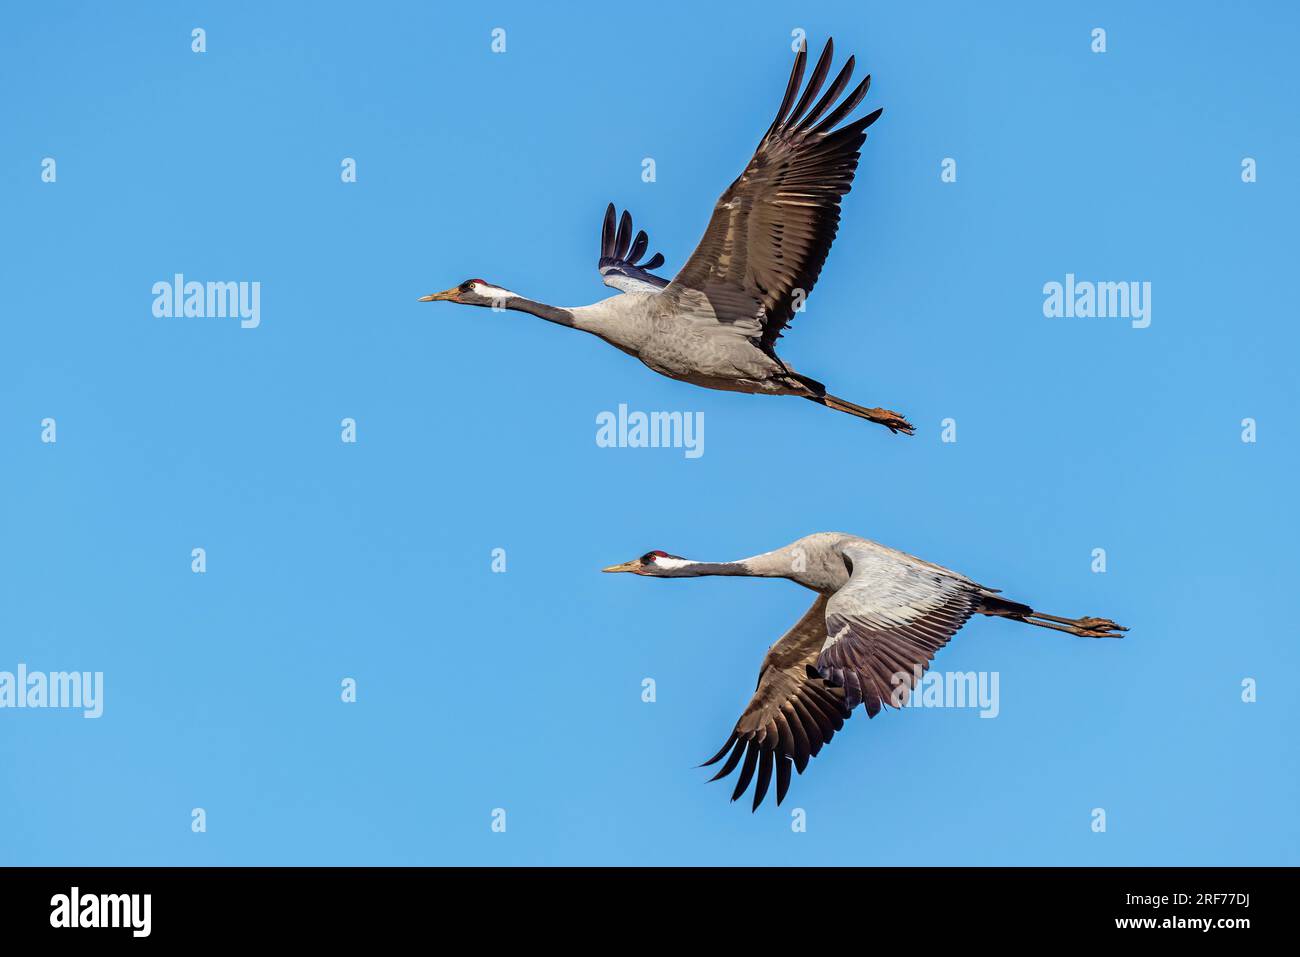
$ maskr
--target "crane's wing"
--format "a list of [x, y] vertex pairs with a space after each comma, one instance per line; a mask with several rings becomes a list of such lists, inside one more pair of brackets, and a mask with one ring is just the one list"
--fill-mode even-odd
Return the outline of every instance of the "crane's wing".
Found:
[[825, 639], [826, 596], [819, 596], [805, 615], [769, 649], [762, 662], [757, 688], [722, 749], [704, 765], [712, 765], [727, 756], [725, 763], [713, 780], [727, 776], [744, 760], [731, 800], [739, 799], [757, 773], [753, 802], [755, 811], [767, 793], [775, 771], [777, 805], [783, 800], [790, 782], [791, 766], [801, 774], [809, 762], [841, 727], [851, 713], [845, 704], [843, 689], [832, 687], [811, 668]]
[[869, 717], [874, 717], [884, 704], [900, 707], [936, 652], [978, 611], [988, 590], [957, 573], [883, 546], [864, 543], [844, 546], [842, 552], [852, 566], [850, 581], [831, 597], [826, 607], [826, 639], [816, 663], [818, 673], [844, 689], [849, 708], [865, 702]]
[[669, 281], [651, 274], [649, 270], [661, 266], [665, 261], [661, 253], [656, 253], [648, 260], [638, 265], [637, 261], [647, 250], [649, 243], [647, 234], [641, 229], [633, 239], [631, 217], [629, 211], [624, 211], [615, 229], [616, 215], [615, 207], [611, 202], [606, 209], [602, 230], [601, 251], [598, 266], [604, 284], [625, 292], [658, 292], [669, 285]]
[[828, 41], [803, 94], [790, 109], [803, 79], [807, 48], [799, 50], [781, 107], [743, 174], [721, 195], [699, 246], [664, 293], [680, 312], [711, 312], [719, 322], [736, 324], [736, 333], [752, 338], [769, 353], [815, 284], [837, 232], [841, 199], [851, 188], [866, 130], [883, 112], [879, 109], [838, 129], [834, 128], [858, 106], [870, 86], [869, 75], [835, 106], [851, 77], [855, 60], [851, 56], [823, 96], [807, 109], [824, 84], [832, 57], [834, 41]]

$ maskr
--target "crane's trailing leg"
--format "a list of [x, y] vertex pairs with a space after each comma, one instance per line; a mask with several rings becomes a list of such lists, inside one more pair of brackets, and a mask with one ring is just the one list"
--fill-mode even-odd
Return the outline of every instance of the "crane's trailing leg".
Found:
[[829, 394], [818, 396], [810, 396], [809, 399], [834, 410], [843, 412], [872, 421], [885, 426], [893, 433], [914, 434], [915, 429], [907, 420], [897, 413], [881, 408], [866, 408]]
[[1121, 638], [1128, 629], [1108, 619], [1095, 617], [1083, 617], [1075, 619], [1054, 616], [1035, 612], [1031, 615], [1020, 619], [1030, 624], [1065, 632], [1081, 637], [1094, 638]]
[[1096, 617], [1069, 618], [1040, 613], [1023, 604], [992, 595], [985, 595], [979, 612], [986, 615], [1005, 617], [1033, 625], [1088, 638], [1121, 638], [1128, 629], [1108, 619]]

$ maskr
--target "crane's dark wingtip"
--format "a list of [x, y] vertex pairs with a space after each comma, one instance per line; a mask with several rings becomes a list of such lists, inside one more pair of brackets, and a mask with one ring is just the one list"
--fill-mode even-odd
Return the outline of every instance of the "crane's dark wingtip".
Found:
[[716, 763], [731, 750], [736, 741], [737, 736], [734, 732], [729, 737], [722, 747], [714, 756], [697, 766], [700, 768], [709, 766]]

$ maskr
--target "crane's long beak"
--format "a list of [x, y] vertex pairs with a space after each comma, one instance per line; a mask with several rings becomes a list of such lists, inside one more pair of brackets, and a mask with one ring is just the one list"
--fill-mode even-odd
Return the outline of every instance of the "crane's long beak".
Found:
[[454, 300], [459, 289], [454, 287], [445, 291], [420, 297], [419, 302], [425, 302]]
[[639, 559], [605, 567], [601, 572], [609, 573], [630, 572], [634, 572], [638, 570], [640, 566]]

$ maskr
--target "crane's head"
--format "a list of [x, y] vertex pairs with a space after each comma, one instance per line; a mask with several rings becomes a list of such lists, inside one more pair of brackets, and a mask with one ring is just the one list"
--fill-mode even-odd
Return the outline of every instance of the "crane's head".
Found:
[[464, 304], [490, 307], [516, 296], [511, 291], [491, 284], [480, 278], [473, 278], [465, 281], [457, 286], [439, 293], [424, 296], [419, 299], [420, 302], [448, 301]]
[[627, 562], [603, 568], [602, 572], [611, 573], [625, 572], [654, 577], [682, 577], [694, 563], [660, 550], [653, 550], [640, 557]]

